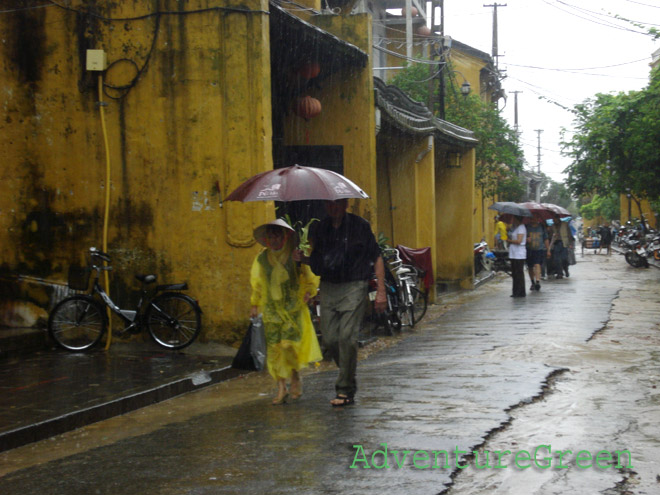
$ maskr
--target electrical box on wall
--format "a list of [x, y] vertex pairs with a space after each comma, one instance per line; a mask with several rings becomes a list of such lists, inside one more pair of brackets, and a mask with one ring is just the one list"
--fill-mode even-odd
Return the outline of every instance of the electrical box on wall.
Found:
[[91, 71], [102, 71], [106, 70], [107, 66], [107, 56], [104, 50], [88, 49], [86, 53], [86, 70]]

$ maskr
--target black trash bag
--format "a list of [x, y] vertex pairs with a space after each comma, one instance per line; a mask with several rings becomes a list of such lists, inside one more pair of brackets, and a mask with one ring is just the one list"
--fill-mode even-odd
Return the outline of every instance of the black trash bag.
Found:
[[266, 349], [265, 336], [261, 316], [252, 319], [239, 349], [232, 362], [232, 368], [251, 371], [262, 371], [265, 365], [266, 355]]
[[266, 363], [266, 346], [265, 333], [261, 314], [251, 320], [250, 331], [251, 329], [250, 352], [254, 365], [258, 371], [264, 370]]

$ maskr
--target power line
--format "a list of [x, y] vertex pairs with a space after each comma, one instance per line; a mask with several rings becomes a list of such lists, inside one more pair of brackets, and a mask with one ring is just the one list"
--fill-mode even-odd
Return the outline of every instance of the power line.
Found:
[[652, 5], [640, 2], [633, 0], [624, 0], [630, 3], [632, 3], [640, 5], [647, 7], [656, 8], [660, 8], [660, 6], [656, 5]]
[[562, 8], [557, 5], [551, 3], [547, 0], [541, 0], [546, 4], [550, 6], [568, 14], [579, 18], [599, 25], [629, 32], [646, 36], [650, 36], [649, 34], [643, 31], [639, 31], [628, 28], [623, 27], [612, 23], [606, 23], [586, 17], [577, 14], [566, 9]]
[[[579, 6], [570, 4], [562, 0], [554, 0], [559, 3], [573, 9], [598, 16], [619, 20], [623, 20], [620, 16], [608, 14], [606, 13], [593, 11]], [[646, 22], [638, 21], [631, 21], [636, 22], [641, 24], [645, 24], [654, 26], [658, 26], [658, 24], [654, 24]]]
[[604, 66], [591, 67], [585, 68], [553, 68], [536, 66], [507, 63], [508, 65], [516, 67], [536, 69], [543, 70], [550, 70], [554, 71], [567, 72], [587, 70], [594, 70], [610, 68], [633, 64], [636, 63], [648, 61], [649, 56], [644, 58], [628, 62]]

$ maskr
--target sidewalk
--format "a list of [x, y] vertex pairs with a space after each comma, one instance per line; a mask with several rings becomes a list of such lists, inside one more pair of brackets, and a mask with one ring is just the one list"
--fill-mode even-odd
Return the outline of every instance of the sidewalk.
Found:
[[234, 349], [222, 345], [195, 343], [181, 352], [170, 352], [151, 342], [121, 343], [116, 341], [107, 352], [101, 347], [88, 353], [72, 353], [55, 348], [41, 350], [28, 354], [0, 359], [0, 452], [40, 440], [186, 393], [236, 376], [240, 373], [230, 367]]

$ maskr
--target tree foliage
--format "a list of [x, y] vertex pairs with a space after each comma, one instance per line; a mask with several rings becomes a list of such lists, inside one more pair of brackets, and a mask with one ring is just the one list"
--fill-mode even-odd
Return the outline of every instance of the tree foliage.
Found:
[[601, 196], [596, 194], [589, 203], [585, 204], [580, 207], [580, 214], [588, 220], [599, 218], [609, 221], [620, 218], [620, 207], [619, 196], [615, 194], [611, 194], [606, 196]]
[[567, 183], [572, 192], [579, 196], [597, 194], [601, 196], [628, 194], [638, 203], [641, 198], [656, 202], [660, 197], [660, 104], [660, 72], [654, 69], [648, 87], [643, 90], [616, 94], [600, 94], [574, 107], [575, 117], [573, 138], [562, 141], [562, 151], [572, 159], [572, 163], [566, 170], [568, 177]]
[[572, 205], [573, 199], [568, 188], [564, 183], [560, 183], [553, 181], [546, 176], [545, 181], [546, 186], [544, 191], [541, 196], [541, 202], [555, 204], [567, 208]]
[[[513, 199], [510, 195], [520, 195], [523, 189], [516, 174], [522, 170], [523, 154], [515, 132], [502, 117], [494, 104], [483, 102], [479, 95], [471, 94], [467, 96], [462, 95], [454, 73], [448, 64], [447, 70], [442, 70], [441, 77], [445, 77], [445, 119], [451, 123], [472, 131], [479, 142], [475, 150], [477, 164], [475, 174], [476, 185], [483, 190], [484, 194], [491, 197], [497, 194], [503, 199]], [[432, 111], [437, 115], [439, 110], [438, 85], [436, 80], [430, 78], [428, 64], [415, 64], [399, 72], [390, 82], [405, 92], [411, 99], [426, 103], [429, 99], [429, 88], [432, 87], [433, 100]], [[432, 66], [432, 70], [437, 70], [437, 66]]]

